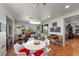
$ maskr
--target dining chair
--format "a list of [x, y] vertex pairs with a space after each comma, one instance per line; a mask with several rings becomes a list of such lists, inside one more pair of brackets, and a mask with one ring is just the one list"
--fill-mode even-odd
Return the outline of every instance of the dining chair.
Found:
[[46, 39], [43, 41], [46, 43], [46, 47], [50, 45], [50, 40]]
[[52, 49], [50, 47], [48, 50], [47, 48], [45, 52], [43, 49], [41, 50], [36, 51], [36, 52], [30, 55], [35, 56], [48, 56], [48, 52]]
[[[22, 47], [19, 47], [16, 43], [14, 46], [14, 51], [17, 56], [29, 56], [30, 54], [30, 50], [26, 48]], [[24, 45], [24, 44], [23, 43], [23, 45]], [[21, 50], [21, 48], [22, 48], [22, 49]], [[20, 49], [20, 50], [19, 51], [19, 49]]]
[[52, 49], [50, 48], [46, 48], [46, 51], [40, 56], [48, 56], [48, 52]]
[[14, 45], [14, 51], [17, 56], [26, 56], [26, 54], [24, 52], [22, 53], [19, 52], [16, 45]]
[[33, 53], [32, 56], [41, 56], [44, 52], [44, 50], [42, 49], [40, 50], [39, 50]]

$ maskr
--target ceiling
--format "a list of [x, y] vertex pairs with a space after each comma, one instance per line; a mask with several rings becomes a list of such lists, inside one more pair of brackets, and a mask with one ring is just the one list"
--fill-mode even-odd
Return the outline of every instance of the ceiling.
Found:
[[[27, 21], [31, 19], [32, 20], [34, 21], [34, 20], [38, 21], [42, 21], [49, 20], [52, 18], [53, 18], [64, 15], [75, 10], [78, 10], [79, 8], [79, 4], [75, 3], [74, 4], [62, 3], [47, 3], [44, 5], [41, 3], [35, 4], [37, 3], [7, 3], [3, 4], [4, 6], [11, 14], [16, 21]], [[70, 5], [70, 8], [66, 9], [65, 8], [66, 5]], [[47, 16], [50, 15], [50, 17]], [[30, 19], [29, 19], [29, 18], [30, 18]]]

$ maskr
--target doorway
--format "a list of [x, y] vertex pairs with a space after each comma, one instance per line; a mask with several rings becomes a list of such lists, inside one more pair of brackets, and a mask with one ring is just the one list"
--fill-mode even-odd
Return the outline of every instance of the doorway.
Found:
[[42, 33], [46, 34], [47, 36], [48, 34], [48, 24], [44, 24], [46, 25], [42, 25]]
[[[79, 46], [78, 43], [79, 45], [78, 41], [79, 43], [79, 15], [73, 15], [75, 16], [68, 17], [64, 19], [65, 23], [65, 28], [64, 26], [65, 30], [65, 44], [69, 46], [71, 45], [71, 46], [74, 50], [76, 46]], [[70, 23], [70, 28], [69, 26]], [[70, 31], [70, 32], [69, 33], [69, 31]], [[74, 45], [74, 46], [73, 47], [73, 45]], [[77, 48], [76, 47], [76, 49], [77, 49]]]
[[13, 34], [12, 36], [13, 32], [12, 33], [13, 30], [13, 26], [12, 25], [13, 23], [11, 19], [9, 18], [11, 17], [6, 16], [6, 51], [8, 51], [13, 45]]
[[[63, 20], [65, 21], [65, 27], [64, 28], [65, 28], [65, 44], [66, 46], [69, 46], [69, 49], [72, 51], [73, 55], [78, 55], [78, 51], [79, 51], [79, 15], [74, 15], [74, 16], [68, 17]], [[69, 31], [71, 31], [69, 32]], [[70, 25], [69, 25], [70, 24]], [[72, 33], [71, 33], [72, 32]], [[70, 34], [69, 34], [70, 33]]]
[[65, 21], [65, 39], [68, 40], [74, 39], [79, 37], [79, 15], [74, 15], [76, 16], [72, 16], [64, 19]]

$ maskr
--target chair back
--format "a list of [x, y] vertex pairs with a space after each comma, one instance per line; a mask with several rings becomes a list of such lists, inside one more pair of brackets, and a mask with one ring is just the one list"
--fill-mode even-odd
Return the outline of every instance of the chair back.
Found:
[[50, 48], [48, 49], [47, 47], [46, 50], [41, 56], [43, 56], [44, 54], [44, 56], [48, 55], [48, 52], [52, 49]]
[[50, 40], [46, 39], [45, 40], [46, 46], [49, 46], [50, 44]]
[[58, 38], [59, 41], [63, 40], [63, 36], [59, 35]]
[[14, 46], [14, 50], [15, 54], [19, 55], [17, 54], [19, 54], [16, 44]]

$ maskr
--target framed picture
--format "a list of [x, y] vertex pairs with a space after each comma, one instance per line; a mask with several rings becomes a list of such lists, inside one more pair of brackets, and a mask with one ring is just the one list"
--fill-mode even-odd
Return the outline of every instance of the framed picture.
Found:
[[56, 27], [55, 32], [61, 32], [61, 28], [60, 27]]
[[54, 28], [50, 28], [50, 32], [54, 32], [56, 30]]
[[57, 22], [56, 22], [52, 23], [53, 28], [55, 26], [57, 26]]

